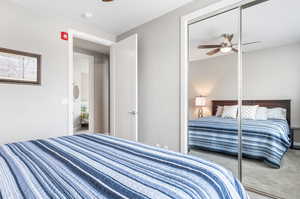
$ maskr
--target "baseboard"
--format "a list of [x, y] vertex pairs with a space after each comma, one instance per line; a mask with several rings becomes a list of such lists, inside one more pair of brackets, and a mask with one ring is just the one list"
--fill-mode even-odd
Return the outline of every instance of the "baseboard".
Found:
[[300, 147], [300, 142], [294, 142], [294, 146]]
[[75, 132], [80, 130], [81, 129], [81, 125], [79, 125], [73, 128], [74, 133]]
[[255, 193], [269, 198], [274, 199], [284, 199], [284, 198], [276, 196], [272, 194], [262, 191], [259, 190], [250, 186], [245, 185], [245, 187], [247, 191]]

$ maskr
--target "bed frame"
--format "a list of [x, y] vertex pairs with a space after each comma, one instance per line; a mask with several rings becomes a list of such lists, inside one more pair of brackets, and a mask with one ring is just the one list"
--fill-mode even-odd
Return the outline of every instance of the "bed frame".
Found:
[[[257, 105], [269, 108], [281, 107], [287, 110], [287, 121], [290, 126], [291, 122], [291, 100], [243, 100], [243, 105]], [[212, 101], [212, 111], [213, 115], [215, 115], [217, 110], [217, 107], [220, 106], [225, 106], [236, 105], [238, 104], [237, 100], [216, 100]]]

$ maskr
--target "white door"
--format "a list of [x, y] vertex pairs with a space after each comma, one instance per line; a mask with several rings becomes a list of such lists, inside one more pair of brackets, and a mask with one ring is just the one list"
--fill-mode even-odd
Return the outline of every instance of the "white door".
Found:
[[113, 45], [110, 52], [111, 60], [110, 66], [111, 86], [111, 134], [114, 136], [134, 141], [138, 141], [138, 74], [138, 65], [137, 61], [138, 54], [137, 39], [137, 35], [133, 35]]

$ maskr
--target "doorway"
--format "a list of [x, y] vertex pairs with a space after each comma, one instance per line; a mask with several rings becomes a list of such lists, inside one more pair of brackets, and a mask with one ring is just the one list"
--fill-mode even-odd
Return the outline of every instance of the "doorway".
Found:
[[110, 108], [109, 99], [109, 57], [110, 49], [109, 47], [84, 40], [75, 38], [73, 42], [73, 64], [74, 68], [73, 85], [74, 85], [73, 92], [74, 98], [73, 107], [74, 133], [76, 134], [80, 133], [91, 132], [109, 134], [109, 106]]
[[[118, 42], [115, 42], [73, 30], [69, 30], [69, 79], [68, 83], [69, 91], [68, 103], [69, 107], [68, 116], [68, 127], [69, 135], [73, 135], [77, 132], [74, 131], [74, 99], [78, 94], [78, 85], [74, 87], [74, 72], [75, 68], [74, 57], [75, 53], [83, 54], [94, 57], [94, 66], [89, 68], [89, 93], [89, 103], [80, 102], [80, 112], [83, 119], [79, 119], [85, 126], [85, 132], [94, 133], [102, 133], [129, 140], [138, 141], [138, 64], [138, 50], [137, 35], [135, 34]], [[95, 54], [99, 55], [99, 49], [101, 56], [98, 64], [102, 65], [101, 70], [97, 71], [97, 58]], [[96, 101], [99, 90], [103, 92], [99, 95], [100, 101]], [[101, 78], [97, 81], [99, 74]], [[97, 108], [101, 111], [97, 113]]]

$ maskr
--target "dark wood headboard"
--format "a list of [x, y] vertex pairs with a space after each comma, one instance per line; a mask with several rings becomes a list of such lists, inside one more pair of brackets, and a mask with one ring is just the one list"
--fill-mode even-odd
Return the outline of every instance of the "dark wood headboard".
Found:
[[[243, 105], [258, 105], [264, 107], [270, 108], [279, 107], [283, 108], [287, 110], [287, 120], [289, 125], [290, 125], [291, 119], [291, 100], [243, 100]], [[215, 100], [213, 101], [212, 102], [212, 111], [213, 115], [215, 115], [217, 110], [217, 107], [220, 106], [224, 106], [237, 105], [237, 100]]]

